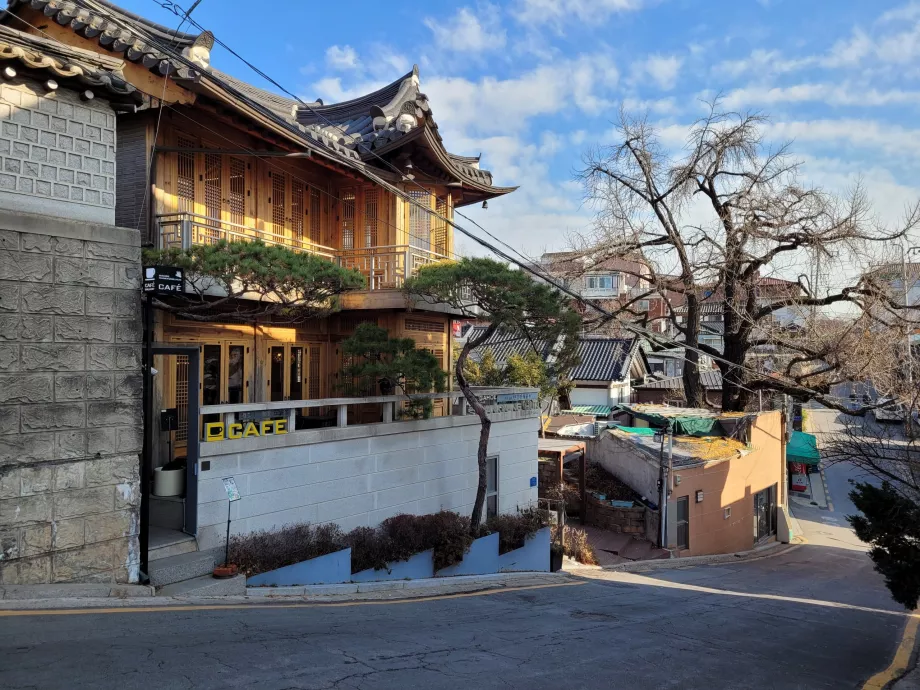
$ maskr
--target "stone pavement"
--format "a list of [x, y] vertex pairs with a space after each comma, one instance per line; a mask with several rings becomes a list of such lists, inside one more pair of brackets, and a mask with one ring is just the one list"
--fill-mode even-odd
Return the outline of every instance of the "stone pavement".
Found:
[[669, 553], [665, 550], [657, 549], [654, 544], [646, 540], [637, 538], [629, 534], [619, 533], [606, 530], [590, 525], [575, 525], [579, 529], [583, 529], [587, 534], [589, 543], [593, 548], [599, 565], [604, 567], [637, 561], [669, 557]]

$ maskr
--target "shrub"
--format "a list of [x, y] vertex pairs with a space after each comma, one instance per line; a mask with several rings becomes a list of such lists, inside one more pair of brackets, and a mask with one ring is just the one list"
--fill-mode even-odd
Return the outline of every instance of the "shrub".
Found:
[[[586, 531], [582, 529], [565, 526], [564, 529], [565, 543], [564, 554], [580, 563], [588, 565], [597, 565], [597, 559], [593, 547], [589, 544]], [[557, 544], [559, 540], [559, 527], [554, 525], [552, 535], [553, 543]]]
[[441, 511], [437, 513], [419, 516], [400, 515], [387, 519], [381, 524], [381, 528], [392, 540], [399, 560], [406, 560], [414, 554], [430, 549], [434, 551], [434, 567], [436, 571], [460, 562], [472, 543], [472, 538], [469, 533], [469, 519], [451, 511]]
[[352, 549], [351, 560], [351, 572], [356, 573], [368, 569], [384, 569], [387, 563], [402, 559], [394, 557], [394, 550], [392, 542], [383, 530], [367, 527], [358, 527], [347, 534], [345, 538], [346, 543]]
[[280, 530], [270, 531], [259, 531], [231, 537], [229, 548], [230, 562], [238, 565], [241, 571], [247, 575], [254, 575], [338, 551], [345, 547], [343, 535], [340, 529], [335, 525], [312, 526], [304, 523], [284, 525]]
[[499, 553], [504, 554], [515, 549], [523, 547], [527, 538], [549, 523], [549, 516], [547, 511], [530, 507], [519, 511], [515, 514], [507, 514], [494, 516], [485, 523], [485, 533], [499, 533]]

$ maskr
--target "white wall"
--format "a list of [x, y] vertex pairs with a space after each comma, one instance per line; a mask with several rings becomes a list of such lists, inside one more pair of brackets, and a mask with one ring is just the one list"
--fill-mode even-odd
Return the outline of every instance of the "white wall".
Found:
[[[206, 549], [223, 544], [226, 531], [227, 498], [221, 478], [233, 475], [243, 498], [231, 505], [231, 533], [238, 534], [279, 527], [293, 522], [336, 523], [346, 531], [358, 526], [375, 526], [388, 517], [402, 513], [425, 514], [447, 509], [467, 513], [472, 509], [477, 486], [476, 454], [480, 425], [475, 415], [294, 433], [281, 436], [201, 444], [201, 459], [211, 463], [210, 470], [199, 472], [199, 548]], [[538, 419], [525, 413], [494, 414], [488, 451], [499, 455], [499, 511], [505, 513], [537, 502], [537, 488], [529, 486], [531, 477], [537, 477]]]
[[570, 394], [570, 398], [572, 405], [609, 405], [609, 395], [607, 387], [591, 388], [576, 386]]
[[609, 432], [602, 432], [599, 436], [589, 441], [588, 456], [590, 462], [598, 464], [611, 474], [651, 501], [658, 503], [658, 488], [659, 468], [657, 463], [649, 459], [631, 444], [619, 440]]

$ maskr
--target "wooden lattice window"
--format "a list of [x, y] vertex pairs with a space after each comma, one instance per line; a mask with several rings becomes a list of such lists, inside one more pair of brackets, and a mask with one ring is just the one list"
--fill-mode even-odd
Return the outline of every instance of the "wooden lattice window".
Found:
[[448, 203], [446, 197], [439, 197], [436, 201], [436, 211], [438, 215], [433, 217], [433, 230], [432, 234], [433, 242], [433, 249], [437, 254], [447, 255], [448, 225], [446, 219], [448, 216]]
[[315, 400], [321, 398], [321, 382], [320, 378], [321, 374], [321, 349], [319, 345], [311, 345], [309, 351], [309, 372], [308, 399]]
[[271, 197], [273, 232], [276, 234], [283, 234], [285, 225], [285, 174], [276, 171], [271, 173], [272, 181], [272, 193]]
[[230, 221], [241, 226], [245, 224], [245, 209], [246, 187], [245, 183], [246, 167], [246, 163], [242, 160], [238, 158], [230, 157], [229, 162], [229, 191], [228, 200], [230, 216]]
[[303, 181], [295, 178], [291, 182], [291, 223], [292, 235], [295, 241], [302, 242], [304, 238], [304, 206], [305, 186]]
[[[194, 213], [195, 209], [195, 153], [190, 152], [178, 152], [177, 157], [177, 208], [179, 212]], [[177, 140], [178, 147], [192, 149], [197, 148], [197, 142], [193, 139], [180, 135]]]
[[410, 246], [426, 250], [431, 250], [431, 214], [426, 209], [431, 209], [431, 193], [425, 190], [410, 190], [409, 196], [415, 203], [409, 203], [409, 242]]
[[378, 244], [378, 198], [379, 194], [377, 189], [367, 189], [365, 192], [365, 213], [364, 217], [365, 235], [365, 247], [376, 247]]
[[222, 198], [222, 156], [218, 154], [204, 154], [204, 179], [205, 215], [212, 220], [208, 223], [211, 227], [204, 229], [207, 240], [213, 242], [219, 240], [221, 234], [220, 229]]
[[415, 319], [405, 319], [405, 330], [410, 331], [416, 331], [434, 333], [444, 333], [444, 324], [440, 322]]
[[315, 243], [320, 244], [322, 239], [321, 224], [322, 213], [321, 204], [320, 190], [310, 187], [310, 240]]
[[356, 196], [354, 191], [350, 190], [342, 193], [342, 203], [343, 207], [342, 216], [342, 249], [353, 249], [355, 245]]

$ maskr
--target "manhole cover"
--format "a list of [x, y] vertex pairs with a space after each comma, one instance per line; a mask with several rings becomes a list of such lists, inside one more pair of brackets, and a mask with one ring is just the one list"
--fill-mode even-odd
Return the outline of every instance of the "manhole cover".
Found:
[[578, 610], [570, 614], [572, 618], [605, 622], [606, 621], [616, 621], [617, 619], [614, 615], [601, 612], [594, 612]]

